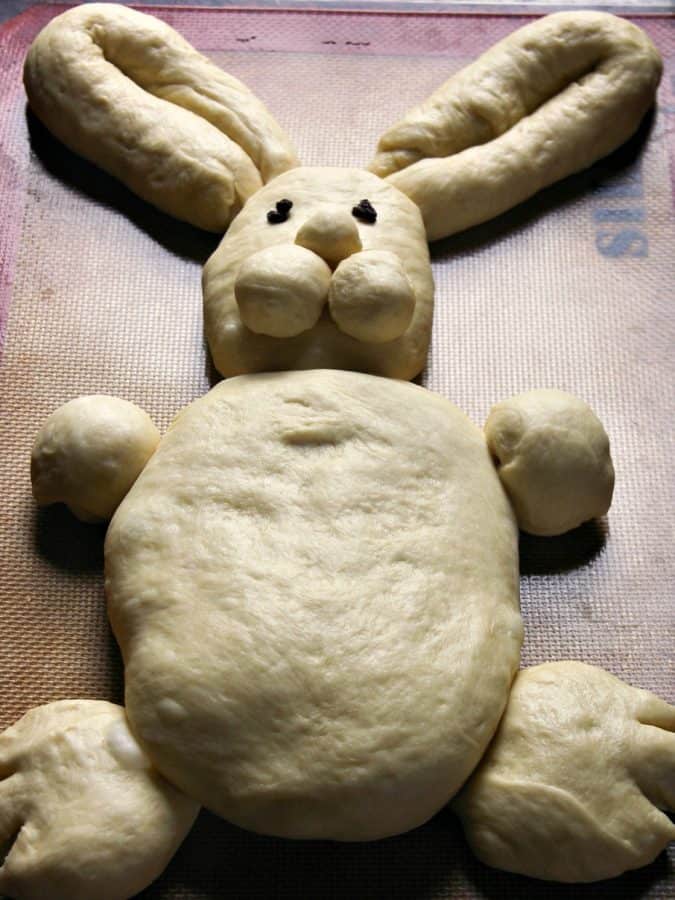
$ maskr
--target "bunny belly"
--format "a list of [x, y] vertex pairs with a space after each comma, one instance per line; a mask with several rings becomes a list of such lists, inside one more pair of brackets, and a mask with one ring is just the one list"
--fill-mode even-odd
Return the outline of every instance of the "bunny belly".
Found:
[[134, 732], [164, 776], [215, 812], [248, 829], [285, 836], [365, 840], [405, 831], [425, 821], [456, 792], [480, 759], [499, 721], [519, 659], [521, 624], [518, 606], [517, 528], [479, 429], [447, 401], [417, 386], [366, 375], [327, 370], [238, 377], [222, 383], [179, 415], [111, 523], [106, 542], [106, 584], [110, 617], [125, 660], [127, 710]]

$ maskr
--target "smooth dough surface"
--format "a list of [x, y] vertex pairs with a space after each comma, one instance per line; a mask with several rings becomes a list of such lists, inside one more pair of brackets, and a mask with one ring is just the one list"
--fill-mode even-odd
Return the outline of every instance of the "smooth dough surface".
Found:
[[495, 473], [482, 433], [453, 404], [415, 385], [359, 374], [327, 370], [246, 376], [225, 381], [180, 413], [111, 523], [106, 542], [106, 587], [111, 621], [125, 660], [127, 711], [136, 734], [163, 775], [226, 819], [253, 830], [285, 836], [361, 840], [405, 831], [425, 821], [454, 794], [478, 762], [499, 720], [519, 658], [521, 623], [518, 607], [517, 530], [511, 508]]
[[[341, 168], [319, 167], [294, 169], [276, 178], [251, 198], [232, 224], [220, 245], [204, 267], [203, 280], [205, 331], [215, 366], [225, 376], [263, 371], [320, 368], [341, 368], [406, 379], [415, 377], [425, 365], [433, 317], [433, 285], [427, 241], [419, 210], [406, 196], [383, 180], [365, 171]], [[321, 217], [323, 210], [341, 209], [349, 213], [363, 199], [368, 199], [376, 210], [378, 219], [373, 224], [355, 220], [362, 251], [379, 250], [390, 251], [396, 255], [414, 292], [414, 311], [409, 325], [400, 337], [383, 343], [362, 341], [340, 331], [331, 318], [326, 303], [323, 314], [315, 326], [295, 337], [282, 339], [254, 333], [242, 323], [234, 292], [235, 281], [242, 265], [259, 250], [278, 245], [293, 245], [309, 219], [329, 230], [336, 217]], [[267, 214], [281, 198], [293, 202], [288, 220], [278, 224], [269, 224]], [[314, 232], [312, 245], [320, 249], [321, 242]]]
[[454, 76], [382, 136], [370, 170], [388, 178], [420, 205], [430, 241], [488, 220], [528, 198], [545, 187], [592, 164], [624, 143], [635, 131], [654, 100], [662, 69], [661, 57], [646, 33], [630, 22], [604, 12], [572, 11], [548, 15], [512, 33]]
[[498, 732], [479, 768], [453, 804], [460, 815], [472, 849], [486, 864], [538, 878], [567, 882], [597, 881], [650, 863], [675, 836], [675, 826], [660, 809], [675, 809], [675, 708], [649, 692], [633, 688], [603, 670], [577, 661], [548, 663], [519, 672]]
[[390, 341], [405, 333], [411, 321], [415, 306], [415, 292], [396, 255], [386, 251], [374, 250], [353, 255], [342, 261], [336, 269], [330, 286], [328, 302], [331, 317], [340, 330], [360, 340], [378, 343]]
[[21, 900], [124, 900], [137, 894], [159, 876], [190, 829], [198, 811], [198, 805], [161, 778], [129, 730], [124, 710], [108, 702], [91, 700], [65, 700], [35, 708], [0, 736], [0, 843], [7, 855], [0, 869], [0, 894]]
[[39, 506], [63, 501], [77, 517], [86, 522], [109, 520], [159, 442], [160, 434], [148, 415], [130, 401], [107, 395], [87, 395], [68, 401], [50, 415], [37, 434], [31, 454], [31, 476], [33, 495]]
[[259, 251], [243, 262], [238, 271], [235, 283], [235, 296], [242, 322], [253, 332], [279, 338], [292, 337], [313, 327], [321, 315], [331, 279], [331, 270], [323, 259], [305, 248], [295, 245], [286, 246], [276, 245]]
[[492, 408], [485, 426], [488, 447], [498, 463], [499, 476], [512, 501], [520, 528], [530, 533], [543, 536], [559, 535], [593, 518], [605, 515], [610, 507], [615, 479], [608, 437], [599, 419], [584, 401], [566, 392], [550, 389], [540, 389], [526, 392], [501, 402]]
[[81, 4], [53, 19], [32, 43], [25, 63], [24, 80], [31, 108], [58, 140], [120, 180], [141, 197], [171, 215], [207, 230], [222, 232], [246, 200], [263, 182], [298, 163], [292, 146], [270, 113], [247, 87], [199, 53], [173, 29], [157, 18], [117, 4]]

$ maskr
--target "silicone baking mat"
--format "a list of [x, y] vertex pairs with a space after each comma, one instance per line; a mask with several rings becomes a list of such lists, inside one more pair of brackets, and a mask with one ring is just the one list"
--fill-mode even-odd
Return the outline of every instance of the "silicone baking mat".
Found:
[[[595, 406], [610, 433], [617, 474], [616, 498], [607, 520], [590, 524], [561, 539], [522, 538], [522, 605], [526, 631], [523, 665], [573, 657], [593, 663], [673, 701], [673, 340], [675, 277], [675, 31], [672, 17], [636, 18], [653, 37], [667, 62], [656, 113], [622, 151], [495, 221], [432, 247], [437, 296], [432, 349], [422, 383], [456, 402], [480, 423], [494, 401], [535, 386], [555, 386], [575, 392]], [[217, 239], [166, 218], [56, 143], [27, 112], [21, 81], [22, 58], [35, 33], [62, 7], [42, 5], [11, 21], [0, 30], [0, 222], [0, 327], [3, 341], [0, 369], [0, 726], [7, 726], [31, 706], [64, 697], [122, 698], [122, 666], [105, 618], [101, 567], [103, 528], [78, 524], [62, 507], [38, 511], [31, 500], [28, 463], [32, 438], [44, 418], [61, 403], [82, 393], [107, 392], [139, 402], [163, 428], [180, 407], [206, 391], [214, 379], [202, 337], [200, 269]], [[380, 132], [460, 66], [529, 18], [521, 14], [431, 15], [261, 10], [152, 8], [154, 12], [260, 95], [291, 134], [306, 164], [366, 165]], [[453, 815], [444, 811], [424, 827], [402, 837], [367, 845], [290, 842], [249, 835], [205, 813], [163, 877], [142, 895], [149, 898], [338, 898], [363, 900], [455, 898], [674, 897], [675, 877], [666, 853], [647, 868], [601, 886], [573, 887], [542, 884], [489, 870], [472, 859]]]

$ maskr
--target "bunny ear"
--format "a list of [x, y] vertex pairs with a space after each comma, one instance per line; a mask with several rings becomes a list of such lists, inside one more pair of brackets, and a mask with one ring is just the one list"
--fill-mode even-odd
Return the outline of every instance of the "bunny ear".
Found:
[[156, 18], [115, 4], [86, 4], [67, 11], [50, 22], [33, 42], [25, 63], [24, 80], [31, 107], [49, 130], [70, 148], [123, 181], [132, 191], [169, 214], [208, 230], [222, 231], [246, 200], [264, 182], [298, 164], [292, 145], [263, 104], [242, 84], [200, 54], [174, 30]]
[[582, 169], [616, 149], [634, 133], [653, 101], [663, 67], [657, 50], [641, 29], [608, 13], [572, 12], [549, 15], [516, 31], [450, 79], [382, 137], [370, 170], [388, 179], [421, 207], [430, 240], [447, 236], [498, 215], [556, 181]]

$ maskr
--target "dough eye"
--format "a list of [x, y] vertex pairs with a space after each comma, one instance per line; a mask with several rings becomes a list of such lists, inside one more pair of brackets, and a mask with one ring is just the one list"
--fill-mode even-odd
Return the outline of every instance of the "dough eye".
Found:
[[368, 199], [362, 199], [358, 204], [352, 208], [352, 215], [359, 220], [373, 224], [377, 218], [377, 212]]
[[271, 224], [278, 224], [286, 221], [289, 217], [290, 211], [293, 205], [292, 201], [284, 198], [276, 202], [274, 210], [267, 211], [267, 221]]

